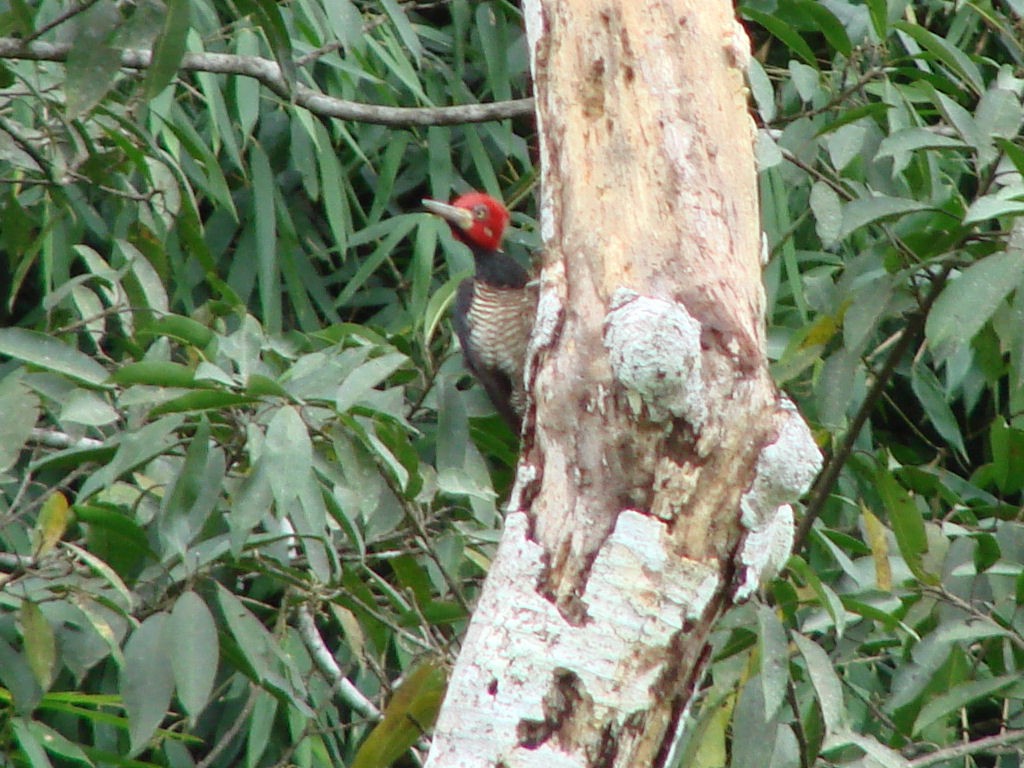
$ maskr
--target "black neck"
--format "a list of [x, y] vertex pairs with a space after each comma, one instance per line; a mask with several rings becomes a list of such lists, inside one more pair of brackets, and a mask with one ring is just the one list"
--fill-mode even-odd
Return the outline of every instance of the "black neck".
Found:
[[512, 257], [501, 251], [485, 249], [470, 245], [474, 255], [476, 270], [476, 279], [488, 284], [503, 288], [522, 288], [529, 282], [529, 276], [526, 270]]

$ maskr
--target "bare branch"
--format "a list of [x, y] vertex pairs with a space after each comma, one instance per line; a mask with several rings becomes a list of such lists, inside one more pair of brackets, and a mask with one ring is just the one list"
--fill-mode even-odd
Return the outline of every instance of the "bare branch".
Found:
[[35, 443], [50, 448], [62, 449], [73, 448], [94, 448], [104, 446], [103, 441], [85, 437], [75, 437], [66, 433], [57, 431], [38, 428], [33, 428], [30, 440]]
[[[470, 104], [446, 107], [394, 107], [361, 103], [334, 98], [301, 84], [290, 85], [276, 62], [264, 58], [215, 53], [185, 53], [180, 65], [180, 70], [244, 76], [254, 78], [278, 96], [321, 116], [357, 122], [399, 127], [416, 126], [434, 126], [484, 122], [525, 116], [533, 113], [533, 98], [528, 98], [483, 104]], [[14, 38], [0, 38], [0, 59], [66, 62], [71, 45], [36, 42], [28, 44]], [[151, 51], [124, 49], [121, 53], [121, 66], [130, 69], [144, 70], [150, 66]]]
[[996, 751], [1003, 747], [1024, 741], [1024, 730], [1014, 730], [945, 748], [921, 757], [912, 760], [907, 763], [908, 768], [922, 768], [952, 761], [971, 755], [981, 754]]
[[337, 687], [340, 697], [354, 710], [365, 717], [375, 720], [380, 719], [381, 713], [344, 675], [317, 629], [312, 615], [307, 605], [303, 604], [297, 609], [298, 629], [302, 639], [317, 666], [331, 684]]

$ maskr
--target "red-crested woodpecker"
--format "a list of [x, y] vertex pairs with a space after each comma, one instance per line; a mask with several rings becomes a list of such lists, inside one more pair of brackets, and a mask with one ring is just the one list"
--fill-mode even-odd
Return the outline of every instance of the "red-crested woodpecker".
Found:
[[498, 201], [484, 193], [472, 192], [459, 197], [449, 204], [427, 199], [422, 201], [427, 210], [446, 219], [456, 237], [471, 249], [475, 262], [475, 276], [460, 283], [456, 295], [453, 323], [462, 346], [467, 367], [481, 383], [497, 410], [514, 430], [518, 432], [524, 403], [523, 374], [526, 350], [536, 313], [537, 293], [526, 269], [500, 248], [509, 217], [507, 209]]

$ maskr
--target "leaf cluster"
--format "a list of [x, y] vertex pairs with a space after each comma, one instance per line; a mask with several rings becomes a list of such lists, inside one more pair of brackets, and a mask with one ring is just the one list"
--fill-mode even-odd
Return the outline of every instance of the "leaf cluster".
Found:
[[[300, 88], [364, 104], [409, 108], [508, 100], [529, 94], [520, 11], [509, 2], [184, 0], [68, 4], [45, 0], [0, 8], [0, 37], [68, 48], [64, 59], [0, 59], [0, 217], [0, 384], [0, 751], [13, 765], [310, 766], [383, 764], [406, 759], [428, 728], [498, 532], [497, 508], [515, 459], [515, 442], [465, 375], [445, 318], [457, 282], [471, 269], [470, 255], [417, 205], [477, 186], [504, 198], [514, 209], [510, 250], [522, 258], [538, 244], [527, 200], [535, 175], [530, 121], [400, 128], [328, 119], [291, 98]], [[798, 551], [760, 603], [737, 607], [718, 631], [708, 682], [674, 760], [684, 766], [1016, 765], [1024, 733], [1020, 676], [1024, 587], [1021, 281], [1024, 277], [1021, 14], [1020, 3], [750, 0], [738, 6], [756, 45], [749, 81], [757, 123], [762, 211], [770, 258], [765, 272], [772, 371], [809, 419], [830, 461], [808, 499]], [[281, 89], [216, 70], [217, 55], [279, 72]], [[150, 67], [124, 66], [132, 52], [153, 48]]]

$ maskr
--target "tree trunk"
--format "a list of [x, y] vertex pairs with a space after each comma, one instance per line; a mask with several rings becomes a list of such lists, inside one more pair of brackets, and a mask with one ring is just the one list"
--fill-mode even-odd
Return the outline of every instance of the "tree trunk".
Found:
[[792, 534], [791, 502], [806, 488], [817, 469], [819, 455], [801, 418], [780, 402], [767, 370], [764, 347], [759, 220], [753, 150], [754, 126], [747, 115], [744, 73], [750, 44], [725, 0], [525, 0], [541, 137], [543, 256], [541, 299], [527, 375], [534, 397], [524, 433], [523, 453], [500, 547], [472, 621], [437, 724], [428, 766], [664, 766], [706, 662], [706, 640], [715, 619], [788, 555]]

